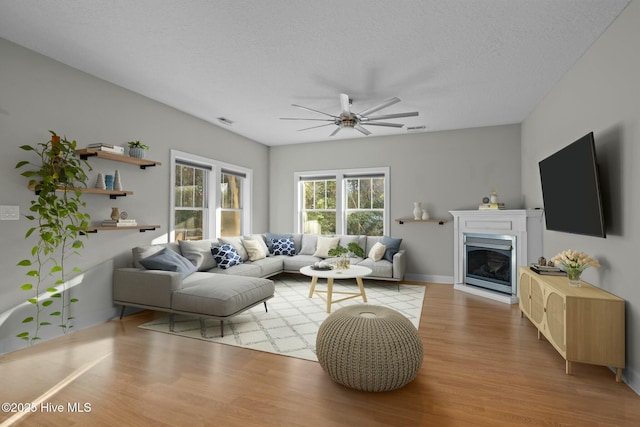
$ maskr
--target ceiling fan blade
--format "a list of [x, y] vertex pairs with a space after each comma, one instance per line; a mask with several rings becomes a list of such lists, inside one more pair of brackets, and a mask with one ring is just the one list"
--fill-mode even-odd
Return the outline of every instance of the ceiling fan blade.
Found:
[[333, 125], [333, 123], [326, 123], [328, 124], [319, 125], [305, 128], [297, 130], [300, 131], [304, 131], [321, 127], [330, 126], [328, 125]]
[[404, 124], [393, 123], [387, 122], [370, 122], [366, 121], [368, 122], [363, 122], [363, 124], [368, 126], [371, 125], [380, 126], [391, 127], [400, 128], [404, 126]]
[[332, 119], [327, 119], [309, 118], [279, 118], [282, 120], [299, 120], [318, 121], [326, 121], [333, 122], [336, 120]]
[[329, 136], [331, 137], [336, 135], [342, 128], [343, 127], [337, 127], [337, 129], [332, 132]]
[[367, 115], [385, 108], [401, 101], [398, 97], [394, 97], [387, 100], [382, 103], [363, 111], [357, 114], [360, 116], [367, 116]]
[[331, 114], [316, 110], [310, 108], [295, 104], [292, 104], [292, 106], [303, 109], [309, 111], [314, 112], [325, 115], [330, 117], [337, 118], [339, 117]]
[[342, 110], [342, 115], [345, 116], [351, 116], [350, 106], [349, 97], [347, 94], [340, 94], [340, 102]]
[[371, 134], [372, 133], [363, 127], [359, 125], [355, 125], [353, 128], [357, 130], [367, 136]]
[[362, 117], [361, 120], [367, 122], [375, 120], [389, 119], [396, 118], [400, 118], [417, 116], [420, 114], [417, 112], [409, 112], [405, 113], [399, 113], [383, 115], [370, 117]]

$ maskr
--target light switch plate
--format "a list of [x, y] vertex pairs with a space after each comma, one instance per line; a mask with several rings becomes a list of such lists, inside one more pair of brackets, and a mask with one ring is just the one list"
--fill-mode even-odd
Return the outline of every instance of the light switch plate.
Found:
[[12, 206], [2, 205], [4, 206], [0, 206], [0, 220], [19, 220], [19, 206]]

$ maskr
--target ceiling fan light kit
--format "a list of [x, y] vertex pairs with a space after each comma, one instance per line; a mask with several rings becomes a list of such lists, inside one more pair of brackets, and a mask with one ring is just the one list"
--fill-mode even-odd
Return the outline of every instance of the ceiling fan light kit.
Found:
[[329, 136], [334, 136], [343, 128], [352, 128], [367, 136], [372, 133], [363, 126], [376, 126], [402, 128], [404, 124], [378, 121], [383, 120], [419, 116], [418, 112], [399, 113], [373, 116], [369, 115], [401, 101], [399, 98], [395, 97], [389, 99], [379, 104], [358, 113], [353, 113], [351, 110], [352, 101], [347, 94], [340, 94], [340, 101], [342, 112], [338, 116], [296, 104], [292, 104], [292, 106], [305, 110], [324, 115], [331, 118], [280, 118], [283, 120], [302, 120], [323, 121], [330, 122], [325, 124], [299, 129], [299, 131], [304, 131], [321, 127], [334, 125], [338, 127]]

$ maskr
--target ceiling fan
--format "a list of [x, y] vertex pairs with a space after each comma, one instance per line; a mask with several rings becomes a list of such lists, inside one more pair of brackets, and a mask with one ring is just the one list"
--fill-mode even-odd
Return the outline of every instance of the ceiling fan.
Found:
[[363, 126], [379, 126], [401, 128], [405, 125], [403, 124], [378, 121], [381, 120], [417, 116], [419, 112], [410, 112], [371, 116], [369, 115], [401, 101], [399, 98], [395, 97], [389, 99], [377, 105], [358, 113], [351, 112], [352, 101], [347, 94], [340, 94], [340, 102], [342, 111], [339, 115], [335, 115], [316, 110], [296, 104], [292, 104], [292, 106], [327, 116], [331, 118], [280, 118], [283, 120], [300, 120], [327, 121], [328, 123], [298, 130], [302, 131], [327, 126], [334, 125], [338, 127], [329, 136], [334, 136], [343, 128], [352, 128], [360, 132], [365, 135], [369, 135], [372, 133]]

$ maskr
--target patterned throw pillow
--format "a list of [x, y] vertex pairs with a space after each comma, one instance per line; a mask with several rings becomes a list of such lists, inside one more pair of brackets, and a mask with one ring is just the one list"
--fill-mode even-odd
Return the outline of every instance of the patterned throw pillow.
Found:
[[293, 238], [281, 238], [272, 240], [271, 254], [275, 255], [285, 255], [292, 256], [296, 254]]
[[220, 246], [215, 246], [210, 250], [219, 267], [223, 269], [226, 269], [239, 264], [244, 263], [242, 259], [235, 249], [229, 244], [224, 244]]

